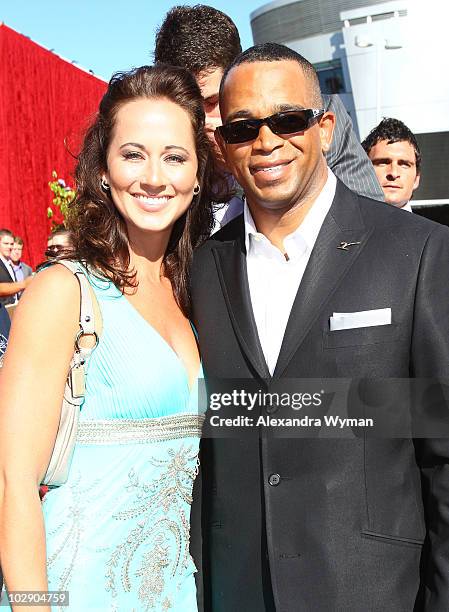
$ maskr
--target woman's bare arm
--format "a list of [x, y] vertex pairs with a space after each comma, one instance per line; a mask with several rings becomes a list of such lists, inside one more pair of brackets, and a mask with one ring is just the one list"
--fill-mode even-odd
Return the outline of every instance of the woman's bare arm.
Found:
[[15, 314], [3, 367], [0, 373], [0, 562], [8, 590], [47, 590], [45, 535], [38, 489], [48, 465], [57, 431], [65, 382], [74, 347], [74, 339], [78, 329], [80, 301], [78, 283], [72, 274], [61, 266], [55, 266], [38, 274], [23, 296]]

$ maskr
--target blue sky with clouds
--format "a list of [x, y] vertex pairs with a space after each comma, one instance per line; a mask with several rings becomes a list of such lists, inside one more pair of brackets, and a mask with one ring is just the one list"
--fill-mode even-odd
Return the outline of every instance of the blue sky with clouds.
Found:
[[[189, 2], [173, 2], [160, 0], [0, 0], [0, 21], [70, 61], [74, 60], [82, 67], [93, 70], [96, 75], [108, 79], [114, 71], [122, 70], [152, 62], [155, 29], [162, 23], [165, 13], [173, 6], [182, 4], [187, 5], [199, 4], [198, 0]], [[264, 0], [223, 0], [207, 3], [231, 16], [240, 31], [243, 49], [252, 45], [252, 37], [250, 25], [250, 13], [264, 4]]]

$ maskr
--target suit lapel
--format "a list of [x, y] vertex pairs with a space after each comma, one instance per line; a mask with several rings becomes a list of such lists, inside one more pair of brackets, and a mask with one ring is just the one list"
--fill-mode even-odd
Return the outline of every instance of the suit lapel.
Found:
[[[300, 285], [290, 315], [273, 377], [280, 377], [301, 345], [306, 335], [328, 299], [339, 285], [364, 248], [372, 231], [364, 226], [358, 202], [358, 196], [346, 188], [342, 183], [338, 182], [335, 196], [330, 210], [321, 228]], [[361, 243], [342, 249], [337, 247], [344, 243]]]
[[8, 269], [2, 260], [0, 258], [0, 276], [3, 276], [2, 282], [12, 282], [13, 280], [10, 273]]
[[[247, 275], [244, 236], [243, 232], [236, 239], [212, 248], [222, 289], [235, 334], [246, 356], [260, 377], [265, 379], [271, 378], [260, 343], [252, 308]], [[241, 222], [241, 229], [243, 229], [243, 216]]]

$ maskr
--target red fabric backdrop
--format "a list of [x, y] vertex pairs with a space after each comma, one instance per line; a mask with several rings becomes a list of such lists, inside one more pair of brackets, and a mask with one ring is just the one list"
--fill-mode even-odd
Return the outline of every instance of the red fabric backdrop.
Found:
[[77, 153], [83, 132], [96, 110], [106, 87], [106, 83], [66, 61], [4, 25], [0, 25], [0, 228], [6, 227], [24, 239], [25, 247], [23, 260], [33, 266], [42, 261], [50, 226], [46, 212], [53, 198], [48, 184], [53, 169], [73, 187], [74, 159], [68, 150]]

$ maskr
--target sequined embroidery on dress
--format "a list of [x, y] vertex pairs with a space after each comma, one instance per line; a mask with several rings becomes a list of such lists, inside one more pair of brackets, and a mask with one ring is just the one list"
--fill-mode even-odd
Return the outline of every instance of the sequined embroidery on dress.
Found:
[[[182, 581], [189, 563], [193, 563], [189, 553], [189, 518], [186, 514], [192, 502], [192, 489], [194, 480], [198, 472], [198, 449], [190, 445], [186, 447], [182, 444], [178, 449], [169, 448], [167, 451], [168, 459], [149, 459], [149, 463], [160, 470], [159, 476], [148, 483], [142, 483], [133, 469], [128, 474], [127, 492], [133, 496], [131, 507], [114, 514], [113, 519], [121, 521], [130, 521], [130, 526], [126, 539], [116, 546], [107, 563], [106, 580], [106, 590], [111, 592], [113, 597], [117, 596], [119, 574], [122, 588], [129, 593], [134, 578], [140, 579], [138, 596], [145, 610], [172, 610], [173, 593], [166, 593], [166, 586], [176, 584], [176, 578]], [[144, 545], [148, 550], [140, 556], [140, 564], [137, 569], [130, 570], [137, 550]]]
[[[68, 487], [70, 494], [70, 503], [67, 507], [66, 511], [58, 524], [48, 531], [47, 536], [53, 544], [54, 548], [48, 551], [47, 564], [47, 569], [51, 569], [61, 556], [69, 561], [63, 568], [59, 575], [57, 586], [57, 590], [64, 591], [69, 588], [72, 575], [78, 561], [79, 551], [83, 535], [83, 525], [85, 524], [87, 511], [89, 505], [92, 492], [94, 492], [98, 482], [93, 482], [87, 487], [80, 486], [82, 476], [78, 474]], [[43, 503], [47, 503], [45, 497]]]

